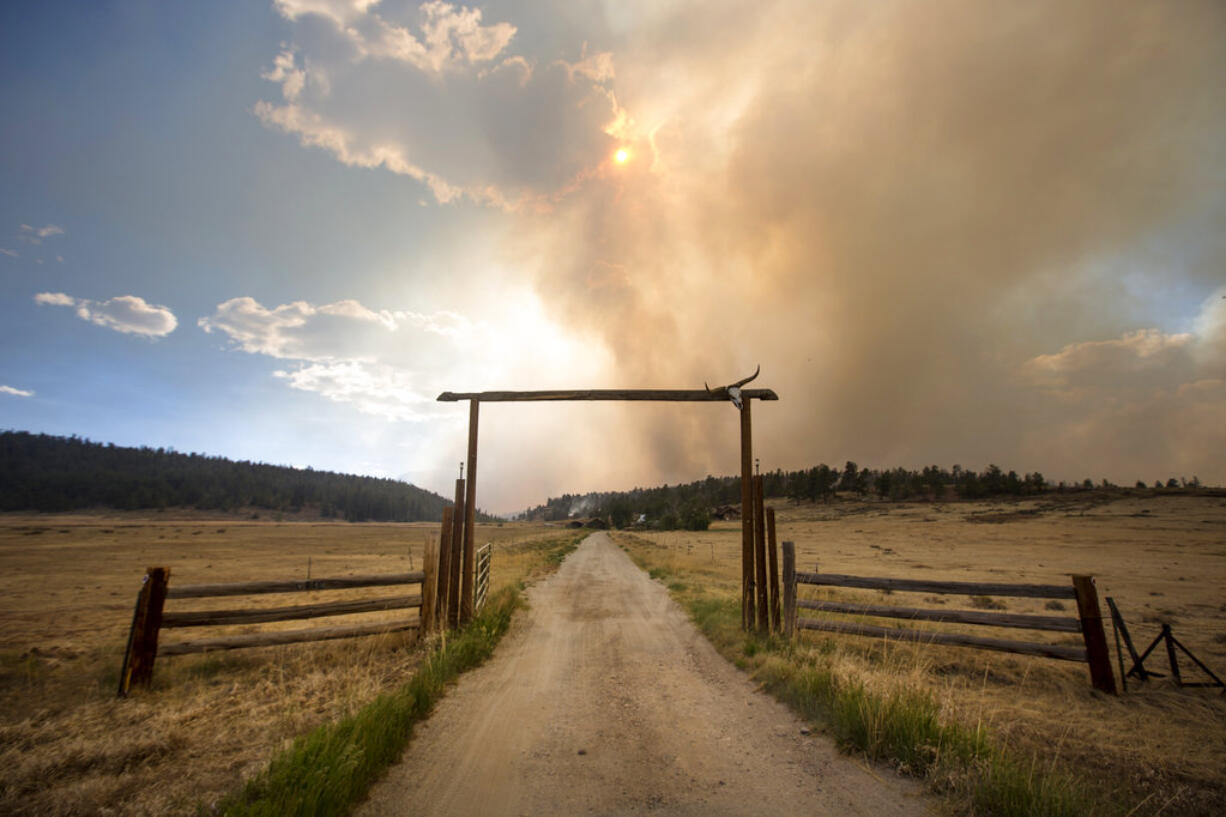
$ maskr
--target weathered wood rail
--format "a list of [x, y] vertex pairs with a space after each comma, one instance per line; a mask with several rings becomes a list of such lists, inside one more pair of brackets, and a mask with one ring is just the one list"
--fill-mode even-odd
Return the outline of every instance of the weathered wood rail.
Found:
[[[370, 599], [356, 599], [266, 608], [238, 608], [169, 613], [163, 609], [168, 599], [212, 598], [409, 585], [435, 586], [432, 563], [427, 559], [425, 571], [390, 574], [280, 581], [262, 581], [170, 587], [170, 568], [154, 567], [147, 569], [138, 597], [120, 674], [118, 694], [126, 697], [132, 685], [150, 685], [156, 657], [327, 640], [431, 628], [433, 607], [423, 607], [423, 593]], [[364, 624], [230, 635], [159, 645], [160, 631], [167, 629], [252, 624], [311, 619], [333, 616], [411, 609], [419, 609], [419, 615], [411, 619]]]
[[[784, 602], [784, 631], [789, 636], [799, 629], [1000, 651], [1088, 663], [1094, 688], [1112, 694], [1117, 692], [1093, 576], [1073, 575], [1071, 585], [1016, 584], [906, 579], [803, 572], [795, 570], [795, 550], [793, 542], [783, 542]], [[1077, 607], [1077, 617], [1014, 614], [966, 610], [943, 610], [797, 598], [797, 588], [801, 584], [877, 590], [951, 595], [1020, 597], [1075, 600]], [[1082, 634], [1084, 647], [983, 637], [951, 632], [940, 632], [836, 620], [798, 617], [798, 609], [874, 618], [887, 618]]]
[[492, 546], [488, 543], [476, 552], [476, 572], [474, 598], [474, 608], [479, 611], [484, 605], [489, 592], [492, 555]]

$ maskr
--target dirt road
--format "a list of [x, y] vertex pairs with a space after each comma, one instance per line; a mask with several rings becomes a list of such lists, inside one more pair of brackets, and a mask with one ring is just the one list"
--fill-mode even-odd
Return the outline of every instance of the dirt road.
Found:
[[529, 591], [530, 610], [521, 615], [491, 661], [463, 677], [418, 731], [404, 757], [357, 813], [366, 817], [398, 815], [806, 815], [921, 815], [929, 805], [916, 786], [837, 754], [825, 737], [801, 735], [805, 724], [763, 693], [712, 649], [660, 586], [638, 569], [604, 532], [586, 539], [553, 576]]

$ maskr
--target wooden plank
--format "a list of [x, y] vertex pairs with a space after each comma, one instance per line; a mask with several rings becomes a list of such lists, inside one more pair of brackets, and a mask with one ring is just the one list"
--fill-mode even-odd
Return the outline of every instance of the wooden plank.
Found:
[[768, 547], [771, 618], [773, 631], [782, 632], [778, 552], [776, 536], [775, 511], [773, 507], [767, 507], [766, 512], [766, 523], [768, 538]]
[[450, 628], [449, 619], [451, 562], [454, 557], [452, 545], [452, 536], [454, 528], [454, 516], [455, 510], [454, 505], [443, 507], [440, 535], [439, 581], [437, 594], [436, 609], [437, 622], [441, 631]]
[[797, 605], [802, 608], [827, 612], [893, 618], [982, 625], [1059, 632], [1081, 632], [1079, 619], [1068, 617], [1046, 616], [955, 610], [912, 608], [813, 600], [798, 600]]
[[147, 572], [133, 627], [131, 656], [121, 688], [126, 692], [130, 685], [147, 686], [151, 684], [154, 665], [158, 652], [158, 641], [170, 572], [170, 568], [150, 567]]
[[[442, 392], [438, 397], [437, 401], [448, 402], [470, 401], [477, 402], [591, 401], [660, 401], [683, 402], [727, 402], [729, 398], [723, 391], [689, 390], [632, 389], [628, 390], [548, 390], [526, 391], [490, 391], [471, 393]], [[769, 389], [742, 389], [741, 394], [743, 400], [756, 399], [774, 401], [779, 399], [775, 392]]]
[[766, 634], [770, 631], [769, 593], [766, 558], [764, 499], [763, 477], [759, 473], [753, 479], [754, 536], [755, 584], [757, 603], [757, 628], [759, 633]]
[[452, 523], [448, 587], [447, 594], [448, 626], [452, 628], [459, 626], [461, 606], [461, 579], [464, 557], [464, 530], [465, 510], [464, 506], [465, 490], [465, 479], [457, 479], [455, 485], [454, 508]]
[[304, 580], [243, 582], [223, 584], [189, 585], [168, 588], [168, 599], [213, 597], [275, 593], [385, 586], [420, 583], [425, 575], [419, 571], [409, 573], [355, 576]]
[[349, 600], [325, 603], [261, 609], [242, 609], [165, 613], [162, 620], [162, 628], [173, 628], [258, 623], [304, 619], [420, 607], [422, 602], [422, 595], [390, 597], [375, 599]]
[[1073, 575], [1072, 579], [1090, 671], [1092, 684], [1095, 689], [1108, 694], [1118, 694], [1111, 664], [1109, 650], [1102, 622], [1101, 612], [1094, 577], [1085, 575]]
[[437, 618], [436, 608], [437, 602], [438, 562], [439, 555], [438, 546], [433, 537], [428, 535], [423, 550], [423, 558], [424, 576], [421, 587], [423, 602], [420, 614], [422, 627], [418, 635], [432, 632], [436, 628]]
[[747, 631], [754, 628], [755, 614], [753, 599], [754, 568], [753, 563], [753, 500], [752, 477], [752, 434], [751, 401], [745, 400], [740, 411], [741, 475], [742, 564], [742, 628]]
[[160, 654], [170, 656], [215, 651], [347, 638], [414, 630], [419, 628], [419, 621], [352, 626], [315, 628], [260, 633], [216, 638], [165, 645]]
[[782, 544], [783, 578], [783, 630], [785, 637], [790, 639], [795, 632], [796, 612], [796, 594], [795, 547], [793, 542], [785, 540]]
[[800, 618], [798, 622], [798, 628], [853, 635], [984, 649], [1082, 662], [1087, 661], [1085, 649], [1078, 647], [1002, 640], [947, 633], [937, 633], [908, 629], [890, 628], [868, 625]]
[[477, 465], [478, 453], [478, 437], [479, 401], [474, 399], [470, 403], [470, 411], [467, 456], [468, 464], [468, 481], [466, 499], [463, 544], [463, 571], [460, 592], [461, 603], [460, 612], [460, 623], [465, 624], [472, 618], [474, 611], [473, 586]]
[[1073, 599], [1077, 597], [1072, 587], [1055, 585], [1015, 584], [902, 579], [797, 572], [797, 582], [803, 584], [836, 586], [911, 592], [923, 592], [941, 594], [998, 596]]

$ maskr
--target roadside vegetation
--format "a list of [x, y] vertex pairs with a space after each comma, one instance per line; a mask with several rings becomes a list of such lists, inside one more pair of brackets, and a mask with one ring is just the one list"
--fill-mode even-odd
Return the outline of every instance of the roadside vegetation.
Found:
[[[388, 755], [394, 735], [376, 733], [395, 716], [399, 725], [419, 718], [444, 684], [485, 649], [502, 625], [496, 617], [523, 586], [554, 569], [583, 532], [508, 524], [477, 527], [477, 541], [494, 543], [489, 619], [459, 639], [421, 644], [410, 633], [158, 659], [153, 687], [116, 700], [117, 674], [139, 579], [148, 563], [172, 566], [172, 584], [284, 578], [305, 574], [310, 558], [314, 576], [396, 572], [419, 566], [424, 537], [437, 535], [437, 528], [387, 524], [228, 522], [123, 516], [118, 518], [39, 516], [0, 519], [0, 813], [7, 815], [197, 815], [276, 802], [278, 788], [309, 752], [316, 759], [339, 758], [369, 776]], [[334, 770], [311, 784], [326, 788], [329, 804], [357, 794], [341, 792]], [[276, 603], [300, 603], [292, 593]]]
[[[1115, 699], [1092, 691], [1084, 665], [971, 650], [806, 631], [792, 641], [743, 633], [740, 620], [740, 523], [722, 523], [705, 532], [617, 532], [612, 535], [650, 576], [665, 585], [710, 641], [728, 659], [846, 749], [923, 780], [933, 790], [947, 796], [955, 812], [971, 815], [1094, 815], [1108, 817], [1175, 814], [1204, 817], [1226, 813], [1226, 699], [1210, 690], [1181, 690], [1161, 679]], [[1222, 604], [1223, 552], [1213, 527], [1226, 519], [1226, 502], [1214, 497], [1184, 497], [1153, 504], [1134, 499], [1106, 505], [1040, 508], [1043, 499], [1019, 506], [981, 503], [920, 507], [848, 502], [816, 512], [776, 502], [781, 539], [796, 540], [800, 569], [871, 575], [1006, 581], [1066, 582], [1068, 572], [1100, 570], [1100, 594], [1117, 595], [1137, 637], [1149, 641], [1161, 616], [1174, 617], [1199, 656], [1220, 672], [1226, 650], [1213, 636], [1226, 630], [1226, 604]], [[815, 598], [865, 602], [870, 592], [833, 589], [803, 591]], [[1042, 602], [1010, 598], [1009, 611], [1042, 613]], [[950, 607], [984, 605], [984, 599], [950, 599]]]

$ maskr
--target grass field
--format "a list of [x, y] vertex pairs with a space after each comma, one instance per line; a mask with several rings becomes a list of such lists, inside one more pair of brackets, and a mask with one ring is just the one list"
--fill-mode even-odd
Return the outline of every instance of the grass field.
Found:
[[[138, 814], [195, 814], [263, 770], [270, 758], [315, 727], [352, 715], [379, 695], [402, 686], [423, 658], [413, 633], [159, 659], [153, 689], [120, 701], [114, 697], [119, 665], [137, 591], [146, 566], [169, 566], [172, 584], [296, 578], [315, 577], [419, 570], [426, 536], [436, 535], [437, 526], [259, 521], [167, 513], [154, 516], [23, 515], [0, 518], [0, 813], [40, 815]], [[477, 527], [477, 541], [494, 543], [493, 591], [548, 569], [575, 534], [552, 528], [508, 524]], [[374, 590], [283, 594], [229, 600], [231, 606], [281, 606], [360, 595], [402, 595], [405, 587]], [[329, 618], [315, 625], [368, 622], [415, 614], [413, 610]], [[249, 627], [163, 632], [163, 641], [257, 629]], [[210, 599], [170, 601], [166, 609], [185, 610], [209, 606]], [[313, 623], [287, 622], [259, 628], [300, 628]]]
[[[1047, 499], [1014, 503], [900, 504], [850, 501], [800, 506], [776, 500], [780, 539], [796, 542], [798, 569], [874, 576], [1064, 584], [1072, 572], [1096, 575], [1101, 597], [1114, 596], [1142, 649], [1157, 633], [1161, 622], [1172, 623], [1176, 636], [1220, 675], [1226, 675], [1226, 499], [1212, 497], [1134, 496]], [[829, 668], [838, 679], [884, 697], [921, 691], [936, 700], [941, 720], [988, 734], [992, 743], [1042, 769], [1065, 770], [1120, 808], [1104, 812], [1124, 814], [1143, 801], [1136, 814], [1212, 815], [1226, 812], [1226, 700], [1214, 690], [1179, 690], [1165, 680], [1131, 685], [1129, 694], [1115, 699], [1091, 691], [1085, 665], [960, 648], [936, 647], [809, 632], [784, 658], [798, 666]], [[719, 522], [710, 531], [618, 534], [619, 540], [693, 612], [739, 597], [741, 532], [739, 522]], [[871, 601], [897, 606], [968, 608], [987, 602], [952, 596], [937, 597], [839, 589], [802, 588], [802, 597]], [[751, 640], [738, 640], [728, 653], [750, 671], [770, 675], [772, 661], [784, 660]], [[974, 628], [975, 634], [1027, 640], [1079, 642], [1081, 636]], [[1010, 612], [1058, 615], [1042, 599], [992, 599]], [[1165, 672], [1165, 655], [1156, 654], [1146, 666]]]

